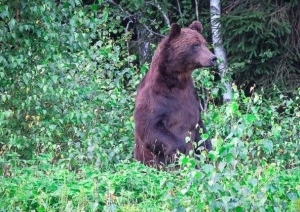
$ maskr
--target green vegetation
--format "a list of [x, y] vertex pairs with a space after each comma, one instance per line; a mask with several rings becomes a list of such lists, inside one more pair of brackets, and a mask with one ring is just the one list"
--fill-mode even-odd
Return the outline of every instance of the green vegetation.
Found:
[[[259, 43], [269, 41], [271, 49], [249, 49], [246, 40], [252, 34], [242, 33], [246, 24], [229, 18], [235, 11], [248, 9], [249, 5], [240, 5], [230, 10], [224, 26], [234, 25], [225, 37], [242, 36], [237, 44], [233, 40], [229, 50], [231, 73], [247, 80], [254, 76], [244, 71], [252, 67], [262, 75], [270, 76], [272, 61], [287, 56], [293, 58], [285, 68], [292, 67], [287, 78], [280, 76], [292, 91], [287, 93], [280, 83], [271, 88], [265, 81], [260, 81], [260, 89], [247, 97], [238, 85], [233, 84], [233, 101], [224, 105], [215, 103], [223, 89], [223, 81], [230, 80], [231, 76], [217, 81], [209, 69], [195, 71], [194, 78], [203, 98], [206, 110], [202, 116], [210, 134], [202, 136], [212, 138], [213, 151], [195, 156], [183, 156], [179, 158], [181, 170], [165, 172], [143, 166], [132, 159], [134, 123], [133, 115], [136, 86], [148, 69], [147, 56], [138, 54], [138, 45], [158, 39], [154, 36], [141, 36], [135, 40], [130, 26], [122, 22], [131, 15], [141, 16], [135, 30], [147, 25], [149, 30], [161, 34], [166, 33], [167, 25], [160, 21], [162, 14], [155, 6], [141, 12], [146, 3], [158, 5], [157, 1], [84, 1], [70, 0], [52, 1], [42, 0], [34, 1], [2, 0], [0, 4], [0, 195], [0, 211], [283, 211], [300, 211], [300, 89], [296, 87], [299, 76], [299, 58], [294, 51], [287, 51], [281, 42], [286, 34], [292, 37], [293, 30], [288, 26], [289, 22], [282, 16], [273, 26], [275, 30], [270, 30], [268, 34], [257, 38]], [[191, 1], [181, 1], [180, 13], [169, 12], [169, 20], [177, 18], [182, 25], [188, 25], [195, 17]], [[285, 10], [297, 11], [300, 6], [293, 1], [285, 3], [277, 1], [264, 12], [271, 14], [283, 4]], [[244, 20], [268, 25], [249, 10]], [[161, 11], [171, 9], [169, 1], [161, 1]], [[201, 13], [203, 22], [209, 18], [208, 8]], [[254, 25], [262, 30], [267, 30], [265, 26]], [[209, 25], [204, 24], [208, 38]], [[294, 46], [299, 45], [299, 41], [292, 40]], [[281, 29], [277, 36], [276, 25]], [[273, 48], [281, 46], [274, 54]], [[148, 50], [153, 52], [155, 44]], [[293, 22], [296, 27], [299, 22]], [[263, 60], [263, 64], [256, 63]]]

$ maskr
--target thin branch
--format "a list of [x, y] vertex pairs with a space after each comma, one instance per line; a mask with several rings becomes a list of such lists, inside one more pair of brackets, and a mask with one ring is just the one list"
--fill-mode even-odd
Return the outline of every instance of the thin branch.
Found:
[[16, 1], [15, 10], [15, 19], [18, 20], [19, 20], [20, 16], [20, 1], [18, 0]]
[[154, 4], [151, 2], [146, 2], [146, 4], [149, 4], [157, 8], [162, 14], [165, 21], [169, 28], [171, 26], [170, 21], [166, 13], [162, 10], [161, 6], [156, 2], [158, 1], [154, 1], [157, 3], [155, 4]]
[[148, 25], [147, 27], [144, 23], [141, 23], [146, 30], [151, 34], [164, 38], [165, 36], [159, 33], [157, 33], [153, 31], [150, 29], [149, 29]]
[[285, 6], [276, 11], [272, 13], [265, 17], [270, 17], [283, 10], [287, 9], [287, 6]]
[[[226, 11], [226, 13], [228, 13], [232, 10], [234, 9], [240, 4], [241, 0], [236, 0], [238, 1], [235, 1], [230, 4], [226, 7], [225, 6], [224, 11]], [[244, 2], [243, 4], [245, 4]]]
[[182, 25], [183, 23], [183, 16], [180, 5], [179, 0], [177, 0], [177, 5], [180, 16], [181, 22]]
[[[129, 48], [130, 50], [130, 47], [129, 40], [126, 38], [126, 42], [127, 52], [128, 59], [130, 55]], [[134, 22], [131, 20], [129, 20], [126, 26], [125, 30], [125, 34], [128, 35], [129, 31], [127, 30], [129, 30], [129, 26], [131, 22], [132, 23]], [[129, 66], [129, 60], [127, 61], [128, 63]]]
[[116, 3], [112, 0], [108, 0], [106, 1], [118, 7], [122, 12], [126, 12], [128, 15], [128, 12], [123, 9], [120, 5]]

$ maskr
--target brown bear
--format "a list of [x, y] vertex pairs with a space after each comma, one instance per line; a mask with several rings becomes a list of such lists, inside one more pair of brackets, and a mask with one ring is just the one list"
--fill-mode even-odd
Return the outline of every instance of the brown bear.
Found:
[[[205, 38], [200, 34], [202, 30], [202, 23], [195, 21], [187, 28], [182, 28], [176, 23], [172, 25], [168, 36], [162, 40], [154, 54], [149, 71], [138, 86], [134, 115], [135, 125], [135, 137], [134, 158], [149, 166], [160, 167], [164, 168], [169, 164], [175, 161], [177, 153], [187, 154], [192, 150], [197, 150], [199, 146], [197, 145], [200, 139], [199, 126], [205, 134], [206, 130], [200, 117], [200, 106], [196, 90], [193, 83], [191, 75], [194, 69], [211, 66], [215, 64], [216, 59], [215, 55], [211, 53], [206, 44]], [[211, 150], [211, 143], [209, 139], [202, 144], [207, 151]]]

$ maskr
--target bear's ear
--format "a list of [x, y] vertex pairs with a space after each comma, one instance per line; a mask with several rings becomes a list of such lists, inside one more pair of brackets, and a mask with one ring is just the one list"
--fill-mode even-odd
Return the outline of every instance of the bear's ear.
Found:
[[189, 27], [190, 29], [195, 30], [200, 33], [202, 32], [203, 28], [201, 22], [197, 21], [194, 21], [194, 23], [193, 21]]
[[177, 23], [173, 23], [171, 26], [171, 28], [169, 34], [169, 38], [171, 38], [171, 39], [177, 36], [181, 33], [181, 28]]

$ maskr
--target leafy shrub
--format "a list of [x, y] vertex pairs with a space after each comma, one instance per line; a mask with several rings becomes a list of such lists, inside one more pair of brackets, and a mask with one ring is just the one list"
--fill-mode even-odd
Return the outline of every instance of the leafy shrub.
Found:
[[[94, 161], [99, 166], [103, 166], [109, 161], [118, 161], [125, 158], [131, 157], [132, 141], [132, 134], [133, 126], [131, 116], [133, 109], [133, 89], [137, 84], [130, 81], [134, 68], [132, 64], [133, 56], [122, 60], [123, 54], [122, 49], [123, 42], [118, 43], [109, 37], [109, 30], [106, 26], [108, 19], [104, 13], [99, 14], [92, 10], [79, 6], [77, 1], [63, 1], [57, 5], [53, 2], [41, 1], [37, 3], [26, 2], [22, 7], [19, 19], [14, 19], [14, 13], [13, 8], [3, 6], [6, 13], [2, 13], [2, 18], [8, 20], [2, 28], [11, 31], [2, 37], [1, 59], [2, 63], [0, 76], [3, 83], [1, 90], [0, 143], [4, 152], [18, 153], [21, 159], [32, 159], [34, 155], [51, 154], [52, 162], [62, 159], [69, 160], [70, 168], [84, 161]], [[121, 69], [125, 63], [130, 65], [125, 69]], [[7, 160], [11, 159], [8, 153], [4, 155]], [[124, 79], [129, 79], [125, 84]]]

